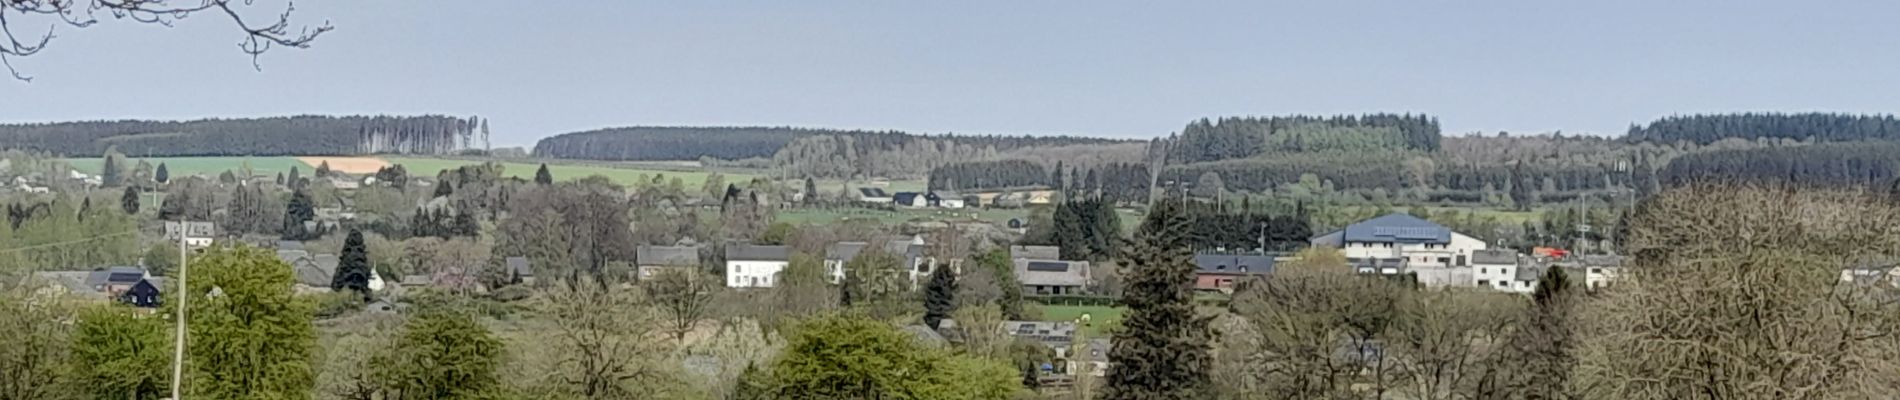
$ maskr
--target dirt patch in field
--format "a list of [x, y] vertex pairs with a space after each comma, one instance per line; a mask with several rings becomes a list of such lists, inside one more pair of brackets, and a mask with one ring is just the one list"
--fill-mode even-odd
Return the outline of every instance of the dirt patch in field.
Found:
[[296, 157], [300, 161], [309, 165], [313, 168], [327, 162], [333, 171], [354, 174], [371, 174], [384, 167], [391, 165], [388, 161], [371, 157]]

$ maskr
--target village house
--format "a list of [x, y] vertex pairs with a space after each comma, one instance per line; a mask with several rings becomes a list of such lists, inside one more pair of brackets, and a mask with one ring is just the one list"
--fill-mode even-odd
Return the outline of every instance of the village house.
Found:
[[1237, 282], [1253, 276], [1270, 274], [1277, 262], [1276, 257], [1264, 255], [1196, 254], [1193, 258], [1197, 268], [1195, 286], [1196, 290], [1212, 290], [1231, 292]]
[[1016, 259], [1014, 263], [1014, 272], [1026, 295], [1079, 295], [1091, 283], [1089, 263], [1085, 261], [1071, 261]]
[[700, 267], [699, 254], [699, 248], [695, 246], [659, 246], [643, 245], [636, 248], [637, 277], [642, 281], [651, 279], [668, 270], [690, 272]]
[[893, 197], [881, 188], [869, 187], [861, 187], [857, 189], [857, 201], [862, 203], [883, 204], [888, 204], [894, 201]]
[[534, 284], [536, 277], [531, 261], [527, 257], [517, 256], [504, 258], [504, 265], [512, 275], [512, 278], [519, 280], [520, 283], [529, 284]]
[[164, 225], [164, 237], [166, 241], [174, 243], [178, 242], [182, 236], [185, 243], [189, 246], [195, 248], [201, 248], [209, 246], [213, 243], [216, 235], [215, 224], [211, 222], [190, 222], [166, 221]]
[[1479, 287], [1502, 291], [1526, 293], [1533, 287], [1536, 280], [1535, 275], [1526, 283], [1519, 274], [1520, 257], [1515, 251], [1504, 249], [1487, 249], [1473, 252], [1471, 260], [1472, 268], [1471, 285]]
[[790, 249], [785, 246], [765, 246], [745, 244], [731, 244], [725, 249], [726, 263], [726, 281], [728, 287], [739, 288], [766, 288], [773, 287], [777, 273], [783, 270], [789, 263]]
[[32, 275], [43, 285], [34, 291], [35, 295], [45, 296], [60, 295], [95, 301], [116, 301], [137, 307], [150, 308], [162, 303], [160, 293], [163, 287], [164, 278], [151, 276], [144, 268], [129, 266], [116, 266], [92, 271], [47, 271], [37, 272]]
[[1405, 213], [1393, 213], [1352, 224], [1342, 229], [1313, 237], [1310, 241], [1313, 246], [1325, 246], [1339, 249], [1358, 270], [1384, 274], [1405, 273], [1409, 268], [1446, 267], [1469, 267], [1472, 252], [1489, 247], [1482, 241]]
[[845, 265], [857, 257], [857, 255], [870, 245], [864, 242], [840, 242], [829, 245], [826, 251], [824, 263], [827, 275], [831, 283], [836, 284], [843, 282], [845, 278]]

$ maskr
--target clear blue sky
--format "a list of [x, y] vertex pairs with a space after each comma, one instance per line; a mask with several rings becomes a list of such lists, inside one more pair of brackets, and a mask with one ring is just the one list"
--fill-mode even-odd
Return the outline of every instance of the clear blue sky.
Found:
[[[1017, 2], [765, 1], [754, 2], [305, 0], [296, 16], [300, 22], [331, 21], [338, 29], [308, 50], [278, 50], [263, 56], [261, 73], [234, 46], [239, 37], [226, 20], [200, 15], [171, 29], [111, 22], [83, 30], [61, 26], [52, 48], [14, 64], [39, 79], [32, 83], [0, 82], [0, 121], [377, 113], [479, 115], [492, 119], [497, 143], [524, 144], [554, 133], [622, 125], [784, 125], [892, 129], [926, 132], [1066, 134], [1147, 137], [1173, 132], [1193, 118], [1241, 114], [1424, 112], [1439, 116], [1448, 134], [1476, 131], [1620, 133], [1629, 123], [1677, 113], [1746, 110], [1892, 112], [1900, 107], [1900, 3], [1889, 1], [1801, 2], [1715, 1], [1460, 1]], [[281, 1], [258, 0], [260, 15], [273, 13]]]

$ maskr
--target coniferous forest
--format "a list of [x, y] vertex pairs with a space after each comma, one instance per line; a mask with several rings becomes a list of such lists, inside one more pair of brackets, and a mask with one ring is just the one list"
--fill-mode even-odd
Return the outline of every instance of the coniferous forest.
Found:
[[479, 117], [462, 118], [434, 115], [427, 116], [302, 116], [238, 119], [210, 119], [187, 121], [124, 120], [0, 125], [0, 145], [10, 149], [29, 150], [74, 157], [97, 157], [114, 147], [128, 156], [348, 155], [380, 153], [444, 154], [485, 145], [487, 122]]

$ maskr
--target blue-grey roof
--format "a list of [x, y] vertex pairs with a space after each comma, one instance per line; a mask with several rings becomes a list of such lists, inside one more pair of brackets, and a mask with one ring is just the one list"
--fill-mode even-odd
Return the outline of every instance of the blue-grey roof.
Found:
[[1214, 254], [1201, 254], [1194, 256], [1194, 261], [1199, 271], [1203, 273], [1263, 274], [1272, 272], [1276, 261], [1275, 257], [1262, 255], [1236, 255]]
[[1363, 221], [1347, 226], [1343, 231], [1343, 242], [1359, 242], [1428, 243], [1441, 244], [1451, 242], [1450, 230], [1438, 224], [1404, 213], [1394, 213]]
[[921, 194], [914, 192], [897, 192], [892, 197], [894, 202], [901, 204], [910, 204]]

